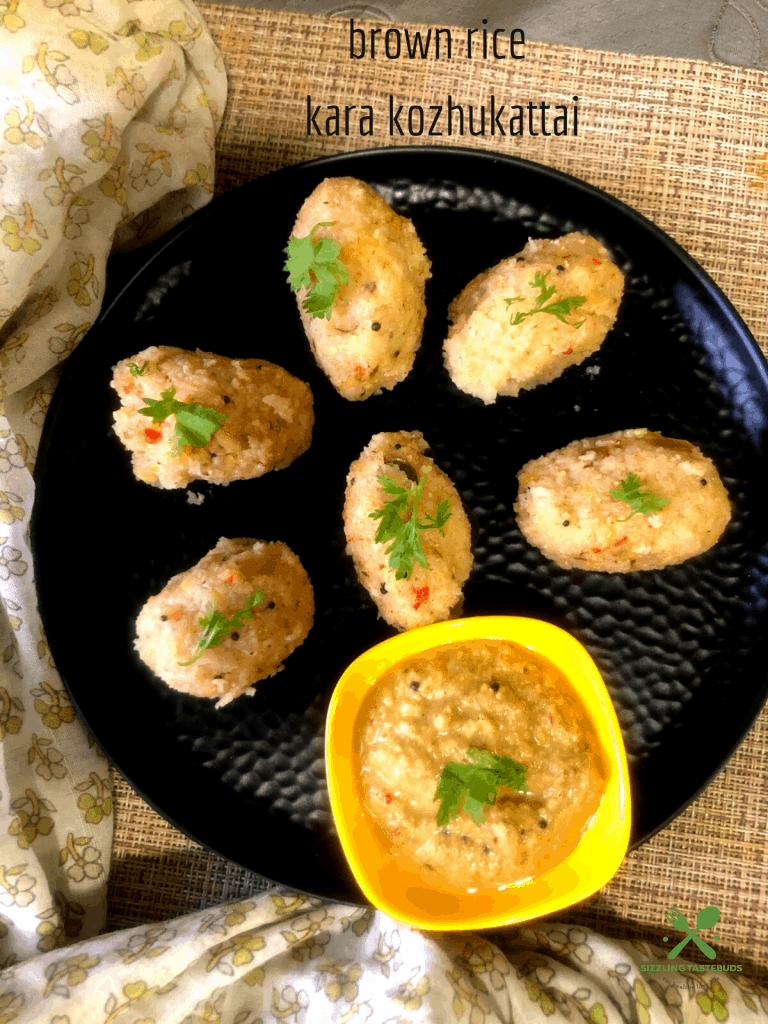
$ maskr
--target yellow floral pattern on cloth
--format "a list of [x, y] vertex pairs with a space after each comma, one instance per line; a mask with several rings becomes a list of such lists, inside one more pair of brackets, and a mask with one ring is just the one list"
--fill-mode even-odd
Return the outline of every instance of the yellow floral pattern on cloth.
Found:
[[[713, 1016], [739, 1024], [764, 1024], [768, 1019], [768, 990], [745, 977], [704, 975], [688, 986], [673, 985], [671, 976], [640, 971], [643, 964], [658, 962], [664, 951], [643, 943], [614, 942], [585, 929], [551, 924], [504, 934], [505, 953], [483, 936], [419, 932], [374, 911], [331, 904], [295, 893], [273, 891], [264, 896], [207, 910], [167, 923], [144, 926], [83, 942], [68, 950], [55, 949], [0, 974], [0, 1021], [30, 1024], [402, 1024], [543, 1024], [549, 1019], [558, 1024], [705, 1024]], [[15, 887], [23, 894], [23, 865], [18, 865]]]
[[[58, 965], [44, 981], [50, 995], [81, 987], [99, 960], [74, 961], [61, 954], [62, 947], [97, 933], [104, 923], [106, 878], [112, 846], [112, 807], [107, 764], [87, 738], [54, 667], [37, 614], [28, 532], [33, 492], [32, 477], [40, 433], [58, 375], [57, 368], [96, 320], [103, 300], [106, 260], [112, 249], [129, 249], [154, 239], [210, 200], [214, 173], [214, 143], [226, 97], [226, 78], [221, 57], [196, 7], [186, 0], [0, 0], [0, 449], [0, 738], [3, 768], [0, 777], [0, 969], [37, 955], [51, 955]], [[111, 1013], [125, 1021], [128, 1011], [147, 997], [127, 981], [128, 990], [115, 989]], [[0, 992], [0, 1022], [13, 1020], [22, 1004]]]

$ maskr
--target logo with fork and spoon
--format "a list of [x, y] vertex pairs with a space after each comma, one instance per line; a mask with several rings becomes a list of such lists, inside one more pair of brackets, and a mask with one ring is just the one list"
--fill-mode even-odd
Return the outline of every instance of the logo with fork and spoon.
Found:
[[[720, 917], [720, 910], [714, 906], [707, 906], [698, 913], [695, 928], [690, 927], [688, 921], [680, 911], [673, 906], [664, 914], [665, 920], [679, 931], [685, 933], [686, 937], [675, 946], [668, 954], [668, 959], [674, 959], [689, 942], [693, 941], [698, 947], [709, 959], [714, 960], [717, 954], [711, 946], [698, 935], [698, 931], [715, 927]], [[711, 936], [714, 941], [720, 936]], [[663, 941], [669, 941], [665, 935]]]

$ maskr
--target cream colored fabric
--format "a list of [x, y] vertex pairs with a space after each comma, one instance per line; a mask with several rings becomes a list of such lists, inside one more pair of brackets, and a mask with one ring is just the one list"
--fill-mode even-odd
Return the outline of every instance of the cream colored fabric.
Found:
[[111, 857], [112, 823], [108, 765], [75, 717], [49, 654], [36, 610], [28, 536], [33, 490], [32, 476], [41, 427], [56, 380], [56, 368], [96, 320], [104, 292], [106, 259], [113, 245], [127, 249], [156, 237], [212, 197], [214, 141], [227, 91], [221, 57], [195, 7], [184, 0], [8, 0], [0, 5], [0, 415], [0, 729], [3, 761], [0, 776], [0, 963], [5, 965], [97, 932], [104, 924], [106, 875]]
[[538, 1024], [548, 1019], [557, 1024], [679, 1024], [763, 1024], [768, 1018], [768, 993], [740, 972], [643, 972], [643, 965], [660, 963], [667, 952], [644, 943], [612, 942], [586, 929], [547, 923], [506, 937], [507, 956], [482, 936], [420, 933], [371, 910], [330, 904], [290, 892], [272, 892], [259, 899], [230, 904], [165, 923], [125, 931], [42, 956], [1, 975], [0, 1020], [24, 1024], [265, 1024], [349, 1024]]

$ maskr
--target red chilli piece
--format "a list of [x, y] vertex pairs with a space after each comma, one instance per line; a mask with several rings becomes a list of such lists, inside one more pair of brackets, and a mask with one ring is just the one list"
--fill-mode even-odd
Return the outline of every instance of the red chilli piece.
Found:
[[592, 258], [593, 263], [594, 263], [597, 265], [602, 265], [602, 261], [600, 261], [594, 258]]
[[554, 726], [554, 718], [552, 712], [547, 715], [550, 726]]
[[393, 798], [392, 794], [388, 793], [386, 794], [385, 795], [385, 801], [388, 805], [389, 804], [391, 803]]
[[145, 428], [144, 431], [145, 437], [148, 443], [151, 444], [157, 443], [162, 437], [162, 432], [157, 430], [153, 428]]
[[592, 552], [596, 554], [601, 552], [603, 550], [598, 548], [594, 548], [593, 547]]
[[421, 606], [428, 599], [429, 593], [429, 586], [425, 586], [420, 588], [411, 588], [413, 589], [416, 600], [414, 604], [414, 610], [418, 610]]
[[236, 577], [234, 571], [226, 580], [227, 583], [230, 584], [234, 583]]
[[571, 354], [573, 350], [572, 346], [567, 349], [563, 351], [565, 352], [562, 354]]
[[626, 535], [619, 540], [620, 541], [615, 542], [614, 547], [618, 547], [624, 543], [628, 540], [628, 536]]

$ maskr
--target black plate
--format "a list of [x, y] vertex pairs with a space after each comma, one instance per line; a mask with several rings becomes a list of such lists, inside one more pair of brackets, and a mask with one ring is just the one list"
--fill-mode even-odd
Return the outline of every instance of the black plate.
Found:
[[[698, 265], [652, 224], [613, 198], [559, 172], [518, 160], [474, 151], [403, 148], [335, 157], [272, 174], [216, 200], [143, 256], [144, 266], [109, 306], [70, 359], [48, 415], [38, 465], [33, 540], [41, 613], [54, 657], [78, 710], [109, 757], [145, 798], [182, 831], [221, 854], [278, 882], [333, 899], [362, 901], [334, 834], [324, 781], [323, 732], [327, 702], [340, 671], [358, 652], [391, 634], [356, 581], [343, 547], [341, 511], [346, 469], [376, 431], [419, 428], [477, 519], [479, 532], [465, 612], [529, 613], [563, 625], [590, 649], [613, 696], [632, 761], [635, 845], [663, 827], [705, 786], [736, 747], [765, 699], [768, 581], [763, 451], [768, 403], [766, 369], [756, 345], [732, 307]], [[623, 575], [560, 570], [524, 541], [511, 515], [521, 464], [575, 439], [639, 425], [692, 441], [716, 462], [732, 499], [734, 518], [717, 547], [677, 568]], [[347, 174], [369, 181], [414, 222], [433, 262], [424, 343], [408, 381], [361, 404], [337, 396], [310, 356], [282, 267], [284, 247], [302, 199], [326, 176]], [[116, 399], [109, 385], [112, 364], [154, 343], [273, 360], [312, 385], [317, 423], [311, 449], [288, 469], [226, 487], [195, 485], [205, 504], [189, 505], [185, 492], [164, 492], [136, 482], [110, 424]], [[530, 236], [556, 236], [570, 230], [586, 230], [606, 243], [628, 278], [617, 323], [599, 353], [550, 384], [488, 407], [456, 390], [441, 365], [448, 302], [476, 273], [519, 250]], [[194, 564], [222, 536], [282, 539], [299, 555], [314, 584], [317, 609], [313, 631], [279, 675], [224, 709], [169, 691], [144, 668], [132, 650], [133, 624], [140, 606], [174, 574]]]

